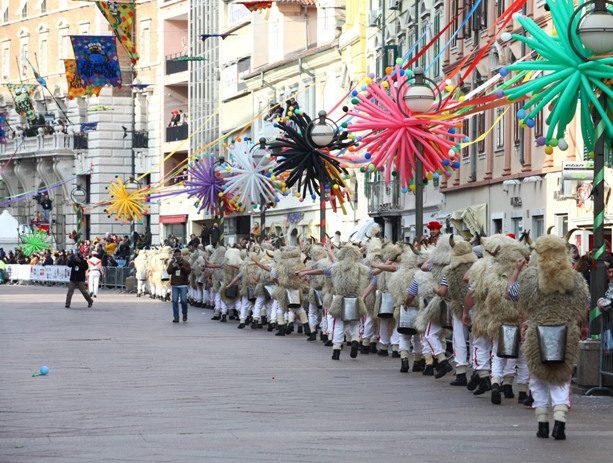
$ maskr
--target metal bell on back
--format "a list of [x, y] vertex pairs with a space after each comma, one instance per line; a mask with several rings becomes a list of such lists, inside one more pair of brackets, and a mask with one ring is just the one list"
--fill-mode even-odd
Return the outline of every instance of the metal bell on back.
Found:
[[537, 325], [537, 333], [541, 359], [542, 363], [559, 363], [565, 360], [566, 349], [567, 329], [567, 325]]
[[417, 330], [415, 326], [415, 321], [417, 317], [418, 313], [418, 309], [414, 307], [406, 307], [401, 304], [399, 312], [399, 317], [398, 321], [397, 332], [401, 334], [413, 335], [417, 334]]
[[355, 321], [359, 320], [358, 299], [349, 297], [343, 297], [342, 306], [341, 316], [341, 320], [345, 322]]
[[388, 292], [381, 292], [381, 304], [378, 315], [379, 318], [392, 318], [394, 311], [394, 298], [392, 294]]
[[313, 289], [314, 297], [317, 307], [322, 307], [323, 305], [323, 299], [321, 290]]
[[247, 299], [251, 302], [255, 301], [256, 300], [255, 289], [252, 287], [248, 287], [247, 290]]
[[268, 299], [272, 299], [273, 297], [274, 292], [276, 291], [277, 287], [276, 285], [265, 285], [264, 288], [266, 296]]
[[451, 310], [447, 303], [444, 299], [441, 299], [440, 304], [440, 326], [445, 329], [453, 329], [453, 315]]
[[497, 347], [497, 356], [501, 358], [510, 358], [514, 359], [519, 357], [519, 345], [520, 333], [518, 325], [502, 324], [499, 328]]
[[301, 303], [301, 294], [300, 289], [287, 289], [286, 292], [288, 304], [288, 308], [300, 308], [302, 304]]

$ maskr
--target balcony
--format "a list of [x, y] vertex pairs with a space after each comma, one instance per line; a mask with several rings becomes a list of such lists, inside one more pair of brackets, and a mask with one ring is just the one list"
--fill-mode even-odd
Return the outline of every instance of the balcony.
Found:
[[167, 55], [165, 60], [166, 70], [166, 75], [169, 75], [187, 71], [188, 69], [188, 61], [180, 59], [186, 57], [183, 53], [179, 53], [171, 55]]
[[133, 147], [136, 148], [148, 148], [148, 132], [142, 131], [135, 131], [133, 135]]
[[18, 157], [30, 157], [55, 156], [63, 154], [73, 156], [75, 151], [80, 150], [86, 150], [88, 146], [86, 133], [74, 134], [67, 134], [60, 132], [48, 135], [39, 135], [31, 137], [20, 137], [9, 140], [5, 143], [0, 145], [0, 159], [11, 157], [15, 152]]
[[401, 210], [400, 197], [400, 190], [398, 180], [392, 180], [389, 184], [385, 184], [384, 180], [368, 181], [367, 184], [368, 208], [369, 215], [395, 215], [399, 214]]
[[182, 125], [166, 127], [166, 133], [165, 142], [172, 142], [184, 140], [188, 138], [189, 132], [189, 125], [187, 124]]

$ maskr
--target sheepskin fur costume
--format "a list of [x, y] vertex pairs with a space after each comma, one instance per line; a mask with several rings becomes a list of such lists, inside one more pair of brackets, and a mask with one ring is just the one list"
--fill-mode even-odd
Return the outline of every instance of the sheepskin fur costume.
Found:
[[[211, 259], [211, 263], [217, 265], [223, 265], [225, 256], [226, 248], [223, 246], [218, 246], [213, 252]], [[212, 273], [212, 279], [213, 291], [218, 292], [221, 286], [223, 279], [223, 269], [214, 269]]]
[[[271, 273], [258, 267], [258, 283], [255, 288], [255, 293], [256, 297], [266, 297], [266, 292], [264, 288], [266, 285], [270, 285], [275, 284], [274, 278], [272, 277]], [[269, 250], [262, 250], [258, 255], [257, 259], [263, 264], [274, 266], [273, 253]]]
[[287, 289], [299, 289], [304, 293], [307, 289], [307, 285], [301, 278], [295, 275], [295, 273], [305, 269], [300, 248], [292, 246], [275, 252], [275, 267], [277, 274], [278, 286], [273, 296], [277, 301], [280, 308], [284, 311], [288, 311]]
[[257, 257], [257, 252], [251, 252], [244, 260], [240, 268], [240, 271], [242, 275], [239, 285], [239, 293], [241, 297], [247, 297], [249, 292], [249, 288], [255, 289], [259, 281], [259, 268], [253, 261], [250, 257]]
[[[358, 248], [352, 245], [345, 245], [339, 250], [338, 257], [338, 262], [331, 267], [331, 277], [334, 295], [354, 298], [358, 298], [358, 305], [360, 317], [366, 315], [366, 308], [363, 300], [361, 296], [369, 284], [370, 269], [365, 265], [359, 262], [362, 257]], [[331, 304], [330, 313], [334, 318], [340, 318], [342, 307], [342, 297], [334, 297]]]
[[[408, 246], [398, 259], [398, 264], [397, 271], [389, 275], [387, 282], [387, 288], [394, 298], [394, 319], [397, 320], [399, 316], [399, 307], [404, 304], [408, 283], [410, 283], [418, 270], [419, 261], [424, 257], [415, 253]], [[419, 298], [415, 298], [410, 305], [417, 308], [419, 303]]]
[[468, 284], [464, 281], [464, 277], [473, 264], [477, 261], [477, 256], [473, 253], [471, 244], [463, 240], [454, 239], [455, 243], [452, 249], [452, 254], [450, 262], [444, 269], [443, 273], [447, 279], [448, 283], [448, 291], [446, 299], [450, 308], [455, 315], [460, 318], [462, 317], [464, 300], [468, 290]]
[[[580, 273], [571, 270], [564, 241], [560, 238], [549, 236], [537, 238], [535, 248], [538, 254], [537, 266], [530, 266], [522, 271], [519, 278], [520, 292], [518, 306], [520, 311], [527, 316], [527, 328], [522, 346], [531, 375], [551, 384], [563, 384], [568, 382], [578, 358], [580, 334], [580, 321], [585, 314], [589, 298], [589, 291], [586, 281]], [[541, 361], [537, 330], [537, 325], [566, 325], [567, 329], [566, 349], [564, 363], [544, 364]], [[549, 279], [558, 282], [561, 286], [552, 289]], [[566, 277], [568, 281], [560, 282], [559, 275]]]
[[[234, 248], [228, 248], [226, 251], [223, 266], [223, 279], [220, 291], [220, 296], [224, 302], [229, 303], [236, 301], [237, 298], [227, 298], [225, 290], [231, 281], [236, 277], [243, 262], [241, 258], [241, 250]], [[235, 268], [239, 266], [239, 269]]]
[[[322, 270], [331, 266], [332, 264], [327, 255], [326, 251], [322, 245], [318, 244], [312, 244], [308, 253], [311, 260], [306, 267], [309, 269], [318, 269]], [[317, 305], [317, 298], [314, 291], [316, 290], [321, 291], [323, 288], [325, 283], [326, 277], [322, 275], [316, 275], [309, 278], [309, 284], [310, 288], [308, 296], [309, 302], [314, 305]]]

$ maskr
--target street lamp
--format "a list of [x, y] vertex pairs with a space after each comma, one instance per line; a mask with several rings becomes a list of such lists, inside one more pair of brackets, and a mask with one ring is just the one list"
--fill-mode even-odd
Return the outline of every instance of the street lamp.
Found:
[[[402, 104], [399, 98], [397, 102], [399, 110], [407, 117], [411, 115], [406, 113], [403, 105], [413, 114], [419, 114], [437, 112], [440, 108], [442, 101], [439, 88], [434, 81], [426, 77], [422, 69], [416, 68], [413, 72], [414, 80], [402, 97]], [[424, 206], [423, 193], [424, 186], [423, 181], [423, 163], [419, 156], [415, 156], [415, 225], [416, 234], [415, 239], [420, 242], [423, 231], [423, 210]], [[410, 80], [405, 80], [398, 90], [398, 95], [402, 95], [403, 88]], [[421, 145], [416, 142], [416, 148], [420, 149]]]
[[[265, 198], [261, 195], [260, 202], [260, 228], [261, 232], [260, 239], [262, 242], [265, 238], [265, 231], [266, 209], [267, 204]], [[256, 150], [262, 151], [266, 151], [266, 144], [267, 140], [263, 137], [261, 137], [256, 145], [255, 145], [250, 149], [250, 153], [252, 153], [252, 158], [256, 154]]]
[[[335, 122], [328, 118], [326, 111], [323, 110], [318, 112], [318, 118], [310, 123], [307, 128], [307, 139], [313, 147], [315, 149], [329, 148], [334, 141], [339, 131], [338, 127]], [[324, 243], [326, 239], [326, 200], [325, 181], [321, 177], [319, 181], [320, 195], [320, 242]]]
[[[596, 55], [613, 51], [613, 13], [607, 9], [607, 5], [613, 6], [613, 0], [590, 0], [579, 5], [570, 17], [567, 31], [569, 43], [574, 53], [584, 62], [590, 61], [579, 49], [573, 39], [578, 36], [583, 46], [589, 51]], [[603, 259], [606, 249], [604, 234], [605, 200], [604, 181], [605, 161], [604, 156], [606, 131], [604, 131], [594, 143], [594, 179], [592, 192], [593, 196], [593, 226], [594, 248], [593, 255], [596, 265], [595, 271], [592, 271], [590, 276], [591, 308], [597, 307], [597, 300], [604, 294], [606, 282], [605, 264]], [[591, 116], [595, 130], [602, 121], [602, 116], [594, 105]], [[601, 90], [600, 103], [603, 109], [607, 107], [607, 94]], [[590, 332], [595, 333], [602, 330], [597, 326], [590, 326]], [[590, 5], [595, 5], [590, 11], [585, 8]], [[596, 317], [590, 316], [592, 322]]]

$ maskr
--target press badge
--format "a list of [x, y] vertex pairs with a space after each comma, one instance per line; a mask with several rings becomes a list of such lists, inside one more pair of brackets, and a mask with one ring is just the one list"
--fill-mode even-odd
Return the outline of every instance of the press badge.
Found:
[[175, 271], [175, 276], [179, 277], [181, 272], [180, 269]]
[[75, 266], [75, 271], [78, 272], [79, 270], [79, 266]]

